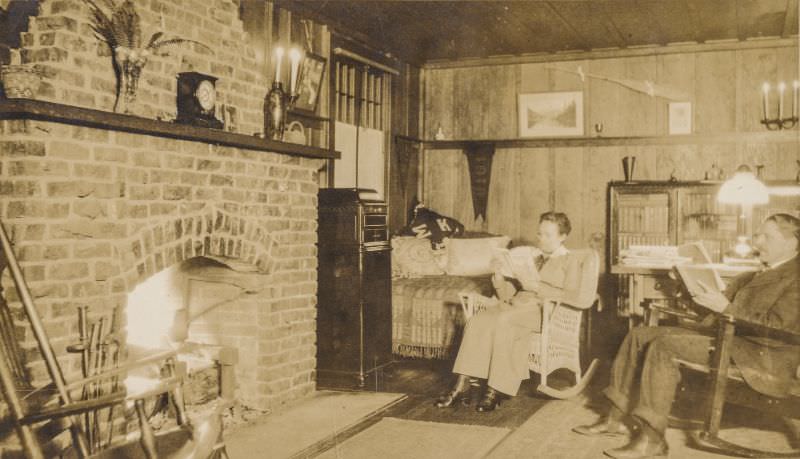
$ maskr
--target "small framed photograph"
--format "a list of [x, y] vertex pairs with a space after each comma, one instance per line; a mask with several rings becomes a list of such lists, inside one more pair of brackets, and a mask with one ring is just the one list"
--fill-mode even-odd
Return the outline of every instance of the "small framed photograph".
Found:
[[326, 60], [322, 57], [311, 53], [306, 53], [304, 58], [301, 63], [298, 78], [298, 97], [293, 108], [310, 113], [315, 113], [319, 99], [320, 87], [321, 89], [326, 64]]
[[555, 92], [522, 94], [518, 95], [519, 137], [545, 137], [568, 136], [579, 136], [584, 134], [583, 105], [583, 94], [580, 90], [575, 92]]
[[692, 106], [691, 102], [674, 102], [668, 104], [668, 131], [669, 135], [692, 134]]

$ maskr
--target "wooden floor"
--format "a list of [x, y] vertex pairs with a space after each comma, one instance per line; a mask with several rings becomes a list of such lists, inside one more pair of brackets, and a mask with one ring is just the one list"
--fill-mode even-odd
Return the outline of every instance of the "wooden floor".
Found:
[[[405, 401], [391, 408], [385, 415], [412, 420], [480, 425], [515, 429], [551, 399], [535, 391], [539, 381], [538, 376], [534, 374], [531, 379], [523, 382], [518, 395], [503, 401], [497, 410], [483, 414], [475, 411], [474, 406], [466, 407], [462, 406], [443, 409], [433, 406], [436, 398], [450, 389], [455, 380], [452, 370], [453, 358], [445, 360], [399, 359], [381, 370], [371, 374], [364, 388], [359, 388], [353, 378], [334, 378], [322, 374], [318, 375], [318, 388], [325, 389], [382, 391], [403, 393], [409, 395]], [[625, 332], [626, 323], [615, 317], [609, 309], [600, 313], [594, 313], [593, 318], [595, 332], [592, 339], [595, 356], [604, 362], [593, 378], [591, 392], [598, 392], [608, 380], [607, 363], [616, 350]], [[556, 372], [551, 380], [554, 385], [568, 385], [571, 381], [571, 375]]]
[[[575, 458], [588, 459], [601, 457], [604, 449], [619, 446], [613, 441], [571, 434], [571, 427], [580, 424], [591, 423], [608, 410], [608, 401], [600, 394], [608, 381], [610, 363], [626, 330], [625, 322], [605, 312], [595, 317], [593, 344], [595, 356], [601, 358], [601, 365], [584, 394], [570, 401], [556, 401], [535, 392], [539, 376], [523, 382], [519, 395], [505, 401], [497, 410], [487, 413], [477, 413], [472, 406], [441, 409], [434, 406], [435, 399], [453, 385], [452, 360], [399, 360], [371, 376], [365, 387], [359, 388], [354, 379], [318, 379], [319, 389], [360, 390], [406, 393], [408, 398], [376, 416], [342, 433], [330, 441], [316, 446], [317, 454], [377, 423], [384, 416], [412, 420], [508, 428], [513, 432], [490, 454], [490, 458], [543, 457]], [[781, 430], [759, 418], [763, 415], [727, 405], [723, 422], [737, 438], [752, 437], [753, 442], [743, 441], [752, 445], [779, 444], [783, 440], [773, 440], [775, 432]], [[666, 435], [673, 450], [670, 456], [690, 459], [714, 459], [724, 457], [699, 451], [685, 445], [685, 431], [671, 428]], [[673, 416], [693, 412], [697, 402], [684, 396], [673, 407]], [[555, 384], [567, 384], [567, 379], [556, 373]], [[560, 450], [567, 455], [552, 456], [553, 450]]]

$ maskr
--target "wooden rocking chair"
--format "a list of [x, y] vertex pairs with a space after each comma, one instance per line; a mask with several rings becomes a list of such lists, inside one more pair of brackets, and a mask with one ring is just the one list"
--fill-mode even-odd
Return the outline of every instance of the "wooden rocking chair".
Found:
[[[202, 423], [192, 426], [186, 418], [181, 391], [182, 378], [175, 361], [176, 351], [161, 352], [70, 383], [65, 379], [13, 252], [5, 229], [0, 221], [0, 274], [8, 267], [50, 378], [50, 383], [35, 389], [27, 375], [20, 348], [17, 342], [17, 327], [0, 288], [0, 385], [7, 404], [7, 418], [1, 422], [5, 425], [10, 423], [20, 439], [23, 454], [30, 459], [62, 456], [123, 458], [144, 457], [150, 459], [160, 457], [201, 459], [225, 453], [221, 438], [221, 413], [217, 412]], [[107, 409], [132, 404], [138, 419], [139, 431], [138, 440], [109, 444], [105, 449], [95, 450], [99, 443], [86, 441], [91, 435], [82, 419], [90, 413], [96, 416], [102, 409], [113, 420]], [[145, 406], [146, 401], [162, 394], [169, 394], [175, 406], [178, 428], [155, 435], [148, 421]], [[143, 385], [137, 393], [129, 392], [120, 380], [134, 370], [156, 364], [167, 373]], [[70, 432], [73, 448], [65, 451], [50, 440], [60, 432], [66, 430]], [[96, 390], [99, 385], [109, 389], [104, 392]]]
[[[758, 336], [767, 336], [788, 343], [800, 345], [800, 335], [734, 319], [724, 315], [719, 318], [719, 327], [710, 366], [705, 366], [680, 362], [687, 367], [699, 371], [709, 373], [710, 383], [708, 388], [705, 421], [702, 430], [692, 432], [691, 437], [694, 443], [698, 448], [732, 456], [755, 458], [800, 458], [800, 438], [793, 438], [794, 449], [785, 451], [769, 451], [751, 448], [719, 438], [720, 423], [725, 402], [751, 408], [786, 419], [800, 419], [800, 367], [790, 384], [789, 395], [785, 398], [775, 398], [757, 392], [748, 386], [738, 369], [730, 364], [731, 346], [733, 342], [735, 329], [746, 330]], [[790, 432], [792, 436], [797, 436], [798, 432]]]
[[[572, 251], [568, 256], [576, 257], [581, 272], [575, 285], [566, 286], [564, 298], [560, 300], [543, 299], [542, 331], [532, 337], [529, 358], [529, 369], [540, 375], [541, 381], [536, 390], [553, 398], [564, 399], [574, 397], [584, 390], [597, 368], [598, 359], [592, 359], [585, 372], [581, 368], [580, 356], [581, 338], [581, 326], [585, 316], [586, 322], [586, 348], [591, 349], [590, 339], [591, 333], [591, 309], [599, 300], [597, 293], [599, 273], [599, 258], [595, 250], [588, 249]], [[474, 293], [460, 293], [460, 298], [465, 318], [469, 319], [473, 315], [496, 305], [499, 300]], [[575, 384], [565, 389], [553, 388], [548, 382], [548, 375], [559, 369], [567, 369], [575, 375]]]

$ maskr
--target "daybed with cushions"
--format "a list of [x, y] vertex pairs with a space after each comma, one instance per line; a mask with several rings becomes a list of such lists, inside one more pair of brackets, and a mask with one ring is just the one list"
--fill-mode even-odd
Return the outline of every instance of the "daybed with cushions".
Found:
[[507, 247], [510, 241], [507, 236], [458, 238], [445, 239], [442, 247], [434, 250], [429, 239], [412, 236], [397, 236], [392, 239], [392, 310], [393, 330], [392, 343], [393, 353], [399, 356], [435, 359], [455, 357], [465, 321], [460, 303], [459, 292], [475, 292], [484, 295], [492, 295], [490, 259], [493, 247]]

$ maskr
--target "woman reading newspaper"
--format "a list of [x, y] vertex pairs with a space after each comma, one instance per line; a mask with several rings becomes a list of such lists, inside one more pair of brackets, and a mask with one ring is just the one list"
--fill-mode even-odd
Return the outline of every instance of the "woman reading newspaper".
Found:
[[522, 380], [529, 378], [527, 357], [532, 334], [541, 330], [543, 299], [560, 299], [571, 279], [578, 275], [577, 265], [563, 245], [571, 230], [570, 220], [563, 212], [546, 212], [540, 216], [537, 236], [538, 247], [519, 247], [508, 251], [499, 250], [493, 262], [495, 272], [492, 279], [496, 294], [501, 302], [498, 306], [475, 315], [467, 322], [462, 341], [453, 370], [458, 376], [455, 386], [435, 402], [441, 408], [453, 406], [458, 400], [467, 404], [481, 387], [481, 380], [487, 380], [485, 392], [476, 407], [479, 412], [493, 411], [504, 397], [516, 395]]

